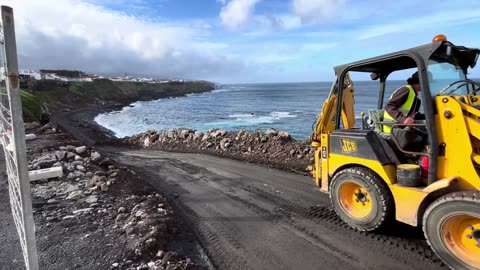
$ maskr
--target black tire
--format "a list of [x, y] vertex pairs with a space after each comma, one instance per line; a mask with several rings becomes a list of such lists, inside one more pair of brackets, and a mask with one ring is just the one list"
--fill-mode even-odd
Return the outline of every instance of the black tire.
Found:
[[[392, 216], [394, 215], [394, 202], [390, 190], [384, 181], [380, 177], [370, 170], [362, 167], [353, 167], [342, 170], [335, 175], [330, 186], [330, 197], [333, 208], [339, 217], [350, 226], [361, 231], [371, 231], [379, 229], [388, 221], [390, 221]], [[340, 195], [339, 193], [340, 187], [349, 183], [354, 183], [365, 188], [366, 191], [371, 199], [371, 209], [367, 216], [360, 218], [354, 217], [345, 209], [340, 200]]]
[[[455, 242], [455, 236], [451, 236], [448, 229], [448, 224], [452, 224], [453, 219], [467, 215], [480, 219], [480, 192], [476, 191], [468, 192], [457, 192], [446, 195], [433, 202], [427, 209], [423, 217], [423, 230], [428, 243], [438, 256], [449, 266], [453, 269], [464, 270], [480, 270], [480, 261], [476, 255], [470, 256], [474, 261], [469, 263], [463, 260], [454, 253], [448, 246], [443, 239], [442, 235], [447, 234], [450, 242]], [[474, 235], [473, 241], [477, 240], [480, 252], [480, 228], [473, 228], [472, 235]], [[455, 245], [460, 247], [460, 244]]]

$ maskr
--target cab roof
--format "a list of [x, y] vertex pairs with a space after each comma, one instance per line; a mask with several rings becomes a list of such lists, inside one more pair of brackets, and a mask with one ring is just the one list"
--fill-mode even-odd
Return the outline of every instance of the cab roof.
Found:
[[418, 67], [427, 66], [429, 58], [441, 62], [448, 62], [460, 67], [465, 71], [470, 67], [474, 67], [480, 53], [480, 49], [457, 46], [448, 41], [440, 41], [432, 43], [375, 57], [355, 62], [334, 67], [334, 71], [338, 77], [347, 70], [348, 71], [368, 72], [387, 75], [394, 71]]

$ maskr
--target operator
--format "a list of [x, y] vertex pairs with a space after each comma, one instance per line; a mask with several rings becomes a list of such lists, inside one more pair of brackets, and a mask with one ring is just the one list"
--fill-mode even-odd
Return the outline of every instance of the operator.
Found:
[[[418, 71], [411, 75], [411, 77], [406, 80], [408, 84], [401, 87], [394, 92], [385, 107], [384, 117], [384, 121], [390, 121], [402, 124], [415, 124], [415, 119], [419, 120], [423, 118], [424, 120], [424, 115], [418, 114], [419, 109], [421, 104], [421, 100], [417, 96], [421, 89], [419, 78]], [[383, 125], [383, 131], [390, 133], [392, 128], [387, 125]]]

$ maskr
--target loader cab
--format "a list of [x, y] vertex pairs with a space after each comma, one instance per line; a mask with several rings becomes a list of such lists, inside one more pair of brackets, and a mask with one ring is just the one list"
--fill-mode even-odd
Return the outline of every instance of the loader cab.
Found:
[[[438, 115], [435, 100], [437, 96], [447, 95], [472, 104], [480, 104], [480, 100], [477, 95], [478, 86], [467, 78], [467, 69], [475, 66], [480, 50], [457, 46], [447, 41], [440, 41], [406, 50], [335, 67], [334, 69], [337, 76], [335, 88], [347, 90], [353, 92], [351, 96], [344, 93], [338, 95], [335, 115], [342, 116], [334, 118], [334, 131], [332, 135], [340, 133], [364, 133], [371, 128], [387, 142], [379, 141], [374, 142], [380, 149], [373, 149], [372, 152], [382, 152], [375, 157], [386, 156], [382, 164], [390, 163], [420, 163], [423, 156], [429, 160], [425, 185], [431, 184], [437, 180], [438, 157], [443, 154], [444, 149], [443, 142], [439, 142], [435, 120]], [[414, 71], [418, 71], [420, 82], [421, 90], [418, 94], [421, 100], [421, 111], [425, 116], [425, 120], [411, 125], [400, 123], [393, 124], [392, 131], [387, 134], [382, 130], [382, 125], [388, 124], [382, 118], [385, 106], [394, 90], [402, 85], [390, 78], [394, 77], [398, 78], [398, 74], [404, 74], [403, 84], [406, 84], [406, 80]], [[377, 82], [378, 91], [376, 95], [367, 96], [371, 103], [369, 108], [354, 108], [354, 99], [365, 98], [365, 93], [361, 84], [356, 84], [352, 78], [354, 73], [368, 74], [372, 80]], [[405, 130], [406, 127], [423, 131], [427, 139], [423, 146], [409, 147], [400, 141], [396, 131]], [[352, 117], [344, 117], [346, 111], [356, 114], [353, 118], [357, 122], [353, 125], [344, 120]], [[374, 126], [368, 126], [367, 120], [371, 120], [372, 116], [377, 116]]]

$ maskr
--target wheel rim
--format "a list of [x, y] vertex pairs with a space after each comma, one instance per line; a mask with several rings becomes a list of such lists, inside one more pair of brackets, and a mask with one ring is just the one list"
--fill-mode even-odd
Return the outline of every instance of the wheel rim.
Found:
[[343, 208], [346, 213], [355, 218], [359, 219], [367, 217], [371, 213], [372, 209], [372, 204], [371, 197], [364, 187], [356, 183], [350, 182], [346, 182], [341, 184], [338, 191], [338, 195], [341, 207]]
[[472, 266], [476, 266], [480, 265], [480, 217], [467, 214], [459, 214], [448, 218], [444, 220], [441, 228], [442, 240], [447, 248], [462, 261]]

